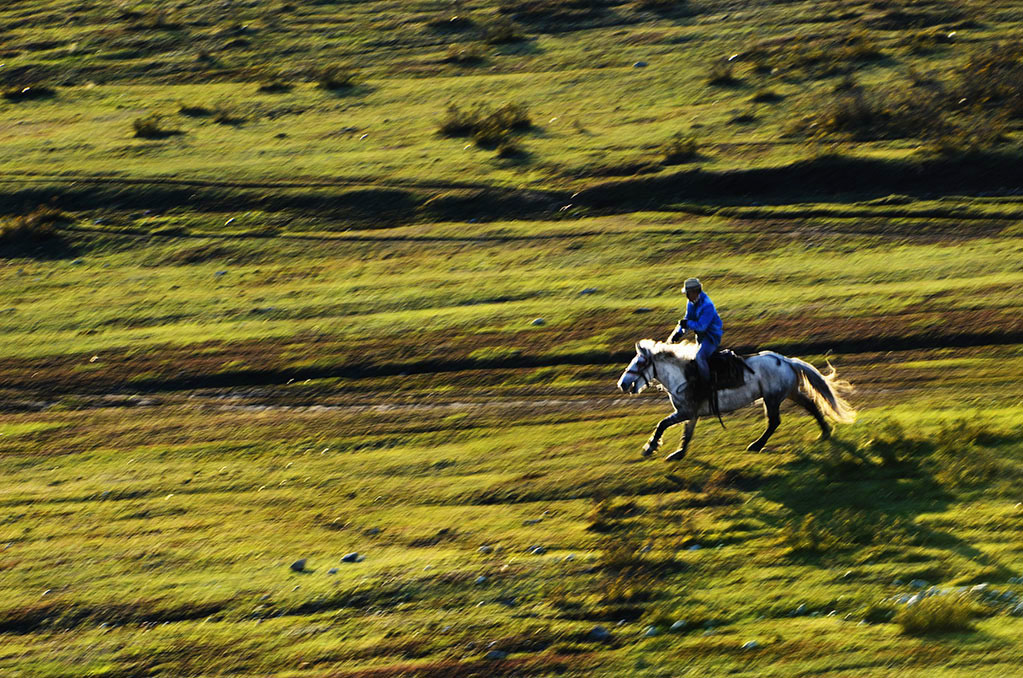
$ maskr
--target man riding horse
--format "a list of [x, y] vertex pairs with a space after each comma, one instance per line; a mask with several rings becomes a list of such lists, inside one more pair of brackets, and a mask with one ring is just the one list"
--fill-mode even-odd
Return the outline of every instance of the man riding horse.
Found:
[[709, 397], [712, 383], [708, 358], [720, 347], [723, 331], [722, 321], [713, 303], [707, 294], [703, 292], [702, 285], [697, 278], [690, 278], [685, 281], [683, 290], [688, 300], [685, 317], [678, 323], [668, 340], [670, 344], [680, 340], [688, 330], [694, 331], [700, 347], [694, 360], [699, 373], [699, 383], [694, 386], [692, 397], [698, 402]]

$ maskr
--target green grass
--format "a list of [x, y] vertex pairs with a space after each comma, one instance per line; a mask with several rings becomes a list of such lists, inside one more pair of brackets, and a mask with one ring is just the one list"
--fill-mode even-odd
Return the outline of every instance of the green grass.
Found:
[[[0, 81], [0, 296], [0, 674], [15, 676], [546, 676], [1006, 676], [1019, 670], [1020, 486], [1023, 470], [1020, 302], [1023, 203], [1015, 193], [1019, 130], [1013, 82], [1019, 9], [985, 2], [962, 7], [900, 4], [609, 2], [266, 2], [234, 7], [230, 19], [209, 3], [101, 5], [38, 0], [3, 5]], [[701, 423], [684, 463], [640, 462], [640, 448], [669, 403], [657, 391], [626, 399], [613, 386], [640, 337], [665, 337], [683, 310], [680, 280], [699, 275], [724, 316], [727, 345], [775, 349], [835, 367], [856, 385], [860, 419], [821, 443], [813, 420], [791, 408], [763, 454], [742, 451], [765, 426], [758, 410]], [[447, 111], [492, 111], [517, 103], [465, 139], [438, 133]], [[876, 105], [860, 118], [829, 124], [830, 103], [857, 91]], [[136, 137], [134, 122], [148, 120], [178, 134]], [[936, 114], [933, 130], [904, 122], [927, 105]]]

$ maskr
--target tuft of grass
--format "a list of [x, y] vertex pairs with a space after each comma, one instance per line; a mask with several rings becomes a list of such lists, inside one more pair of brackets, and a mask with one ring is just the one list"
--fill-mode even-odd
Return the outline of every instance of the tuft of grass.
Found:
[[485, 104], [478, 104], [471, 108], [463, 109], [454, 104], [449, 104], [445, 116], [439, 123], [438, 131], [442, 136], [453, 137], [471, 136], [479, 146], [495, 148], [510, 142], [510, 138], [513, 133], [527, 130], [532, 127], [532, 121], [527, 108], [524, 104], [507, 103], [495, 109]]
[[317, 76], [318, 87], [330, 91], [345, 90], [354, 87], [359, 82], [359, 75], [356, 69], [346, 64], [335, 64], [321, 69]]
[[698, 157], [699, 153], [699, 144], [694, 134], [684, 134], [680, 132], [674, 135], [661, 149], [662, 159], [662, 163], [668, 165], [673, 165], [688, 162]]
[[162, 126], [162, 116], [158, 114], [152, 114], [147, 116], [136, 118], [133, 123], [134, 136], [138, 138], [151, 139], [159, 139], [181, 134], [183, 133], [179, 130], [166, 128]]
[[914, 636], [945, 633], [968, 632], [975, 630], [973, 622], [984, 613], [984, 609], [966, 595], [938, 595], [926, 597], [912, 604], [908, 604], [897, 611], [892, 619], [900, 628], [902, 633]]
[[463, 66], [469, 66], [478, 65], [484, 62], [486, 58], [486, 51], [481, 45], [475, 44], [454, 44], [449, 46], [443, 59], [444, 62]]
[[488, 44], [494, 45], [509, 44], [524, 41], [526, 37], [519, 26], [509, 19], [502, 17], [496, 17], [482, 24], [482, 40]]
[[278, 94], [291, 92], [295, 86], [281, 78], [274, 77], [266, 80], [258, 85], [256, 92], [268, 94]]
[[74, 219], [62, 211], [46, 206], [40, 206], [28, 214], [0, 222], [0, 243], [7, 245], [21, 245], [32, 244], [55, 238], [58, 234], [55, 228], [57, 224], [73, 223]]

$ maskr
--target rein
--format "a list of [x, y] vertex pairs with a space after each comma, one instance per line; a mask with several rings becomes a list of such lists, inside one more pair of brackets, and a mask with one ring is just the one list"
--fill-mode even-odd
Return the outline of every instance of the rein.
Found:
[[646, 376], [645, 373], [648, 367], [652, 370], [652, 378], [660, 380], [657, 375], [656, 364], [654, 360], [643, 355], [643, 358], [645, 366], [641, 368], [630, 368], [626, 370], [626, 374], [634, 374], [643, 378], [649, 383], [652, 380]]

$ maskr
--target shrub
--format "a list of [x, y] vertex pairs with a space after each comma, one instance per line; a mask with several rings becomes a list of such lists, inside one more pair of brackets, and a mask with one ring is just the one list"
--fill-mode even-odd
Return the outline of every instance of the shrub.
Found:
[[212, 113], [212, 117], [213, 121], [219, 124], [230, 125], [239, 125], [245, 121], [244, 117], [232, 113], [226, 108], [222, 106], [218, 106]]
[[356, 70], [349, 66], [342, 64], [337, 64], [323, 68], [319, 73], [317, 79], [320, 87], [327, 90], [340, 90], [350, 88], [357, 84], [358, 76]]
[[137, 118], [133, 121], [134, 136], [139, 138], [152, 139], [158, 139], [183, 133], [179, 130], [175, 130], [163, 128], [161, 125], [162, 116], [158, 114], [152, 114], [148, 116]]
[[483, 24], [482, 38], [484, 42], [493, 45], [506, 44], [523, 41], [525, 37], [520, 28], [513, 22], [506, 18], [498, 17]]
[[1023, 89], [1018, 85], [1023, 79], [1023, 41], [1001, 43], [986, 50], [971, 53], [960, 68], [955, 86], [956, 95], [971, 105], [984, 108], [996, 108], [1012, 118], [1023, 117]]
[[983, 614], [983, 609], [974, 601], [963, 595], [937, 595], [923, 598], [917, 602], [902, 607], [894, 616], [893, 621], [901, 627], [902, 633], [909, 635], [920, 635], [955, 632], [966, 632], [974, 630], [973, 620]]
[[449, 46], [443, 62], [466, 66], [480, 64], [485, 60], [486, 53], [482, 46], [475, 44], [467, 45], [453, 45]]
[[450, 137], [471, 136], [480, 146], [495, 147], [507, 141], [512, 133], [529, 129], [533, 126], [527, 107], [522, 104], [506, 104], [496, 109], [480, 103], [469, 109], [462, 109], [454, 104], [449, 104], [445, 116], [439, 124], [439, 134]]
[[271, 78], [257, 86], [257, 91], [260, 93], [274, 94], [283, 93], [288, 93], [293, 89], [293, 85], [279, 78]]
[[6, 245], [19, 245], [30, 244], [54, 238], [58, 234], [54, 226], [57, 224], [73, 222], [73, 218], [59, 210], [45, 206], [41, 206], [27, 215], [17, 217], [0, 223], [0, 242]]
[[786, 547], [789, 554], [798, 555], [817, 554], [825, 552], [838, 544], [838, 539], [812, 514], [806, 514], [798, 523], [794, 522], [786, 524], [780, 532], [780, 541]]
[[941, 91], [930, 89], [916, 89], [909, 91], [893, 91], [871, 92], [855, 86], [840, 93], [826, 105], [815, 120], [817, 130], [824, 133], [843, 134], [859, 140], [868, 140], [906, 138], [936, 138], [953, 128], [943, 104]]
[[691, 134], [686, 135], [680, 132], [674, 135], [665, 145], [662, 149], [663, 160], [663, 164], [671, 165], [683, 163], [692, 160], [698, 156], [699, 145], [695, 136]]
[[864, 32], [855, 32], [844, 36], [804, 40], [776, 40], [760, 42], [742, 54], [742, 58], [752, 62], [756, 71], [763, 73], [777, 71], [800, 73], [805, 77], [825, 77], [848, 72], [854, 64], [878, 60], [885, 55], [871, 36]]

